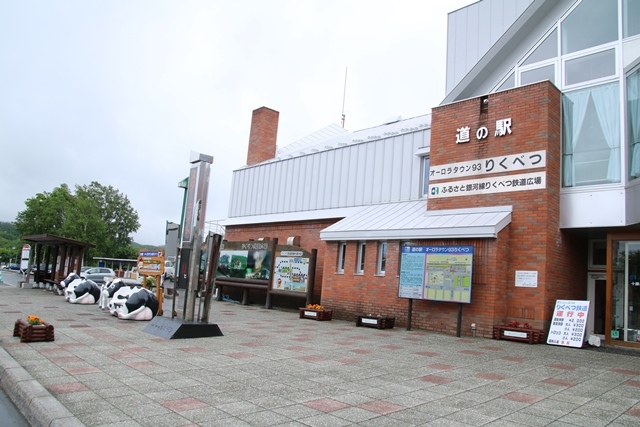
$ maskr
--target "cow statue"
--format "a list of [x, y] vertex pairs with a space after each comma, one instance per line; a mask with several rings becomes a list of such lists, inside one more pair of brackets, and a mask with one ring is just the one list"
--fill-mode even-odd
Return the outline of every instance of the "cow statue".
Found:
[[118, 317], [117, 316], [116, 309], [123, 305], [129, 297], [129, 296], [138, 291], [143, 287], [140, 285], [133, 285], [124, 283], [120, 284], [118, 283], [113, 284], [114, 289], [107, 289], [107, 295], [111, 295], [110, 296], [107, 302], [107, 307], [111, 315]]
[[141, 288], [135, 291], [122, 303], [116, 307], [116, 311], [118, 318], [128, 320], [150, 320], [158, 313], [159, 305], [158, 299], [154, 293], [145, 288]]
[[99, 307], [102, 309], [107, 309], [111, 300], [116, 292], [122, 288], [128, 286], [130, 286], [121, 279], [117, 278], [107, 282], [101, 286], [101, 294], [99, 302]]
[[65, 298], [69, 303], [80, 304], [95, 304], [99, 300], [101, 291], [99, 286], [93, 281], [85, 279], [76, 279], [68, 285], [65, 291]]
[[65, 295], [65, 291], [69, 284], [75, 280], [80, 279], [81, 279], [80, 276], [75, 273], [70, 273], [66, 278], [58, 283], [55, 290], [58, 295]]

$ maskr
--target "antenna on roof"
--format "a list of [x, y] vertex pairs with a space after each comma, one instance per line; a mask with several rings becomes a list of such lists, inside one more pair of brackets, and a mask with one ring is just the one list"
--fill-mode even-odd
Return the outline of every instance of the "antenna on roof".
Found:
[[344, 128], [346, 116], [345, 115], [344, 109], [345, 103], [346, 93], [347, 75], [348, 67], [346, 67], [345, 70], [345, 79], [344, 83], [343, 100], [342, 110], [341, 123], [343, 128]]

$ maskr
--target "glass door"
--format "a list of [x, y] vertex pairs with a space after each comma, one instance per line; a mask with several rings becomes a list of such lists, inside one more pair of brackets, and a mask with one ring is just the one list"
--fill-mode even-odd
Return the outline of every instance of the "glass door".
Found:
[[612, 270], [612, 303], [611, 338], [620, 341], [640, 343], [640, 241], [613, 241], [612, 250], [613, 255]]

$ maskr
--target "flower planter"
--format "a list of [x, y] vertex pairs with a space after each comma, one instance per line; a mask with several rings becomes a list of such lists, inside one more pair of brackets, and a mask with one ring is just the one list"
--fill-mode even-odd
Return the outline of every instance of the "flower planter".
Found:
[[54, 341], [54, 326], [46, 322], [39, 325], [32, 325], [22, 319], [18, 319], [15, 324], [13, 334], [14, 337], [21, 336], [21, 342]]
[[332, 319], [332, 310], [322, 309], [299, 308], [299, 317], [321, 321], [327, 321]]
[[395, 321], [395, 317], [378, 316], [366, 315], [360, 315], [356, 317], [356, 327], [363, 326], [370, 327], [380, 329], [389, 329], [394, 327]]
[[525, 342], [530, 344], [545, 343], [546, 331], [538, 329], [504, 326], [493, 326], [493, 338], [499, 340], [508, 340], [521, 342]]

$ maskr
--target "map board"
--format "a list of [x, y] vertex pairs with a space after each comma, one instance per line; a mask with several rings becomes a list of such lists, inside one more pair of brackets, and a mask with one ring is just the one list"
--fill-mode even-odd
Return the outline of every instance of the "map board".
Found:
[[473, 246], [402, 246], [400, 275], [398, 297], [405, 298], [464, 303], [471, 303], [472, 268], [473, 260]]
[[586, 301], [562, 300], [556, 300], [552, 321], [547, 340], [547, 344], [581, 348], [583, 345], [590, 302]]
[[305, 255], [304, 251], [281, 251], [275, 259], [274, 273], [272, 289], [277, 290], [283, 290], [306, 293], [309, 279], [309, 273], [310, 257]]

